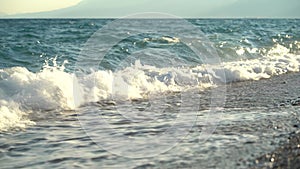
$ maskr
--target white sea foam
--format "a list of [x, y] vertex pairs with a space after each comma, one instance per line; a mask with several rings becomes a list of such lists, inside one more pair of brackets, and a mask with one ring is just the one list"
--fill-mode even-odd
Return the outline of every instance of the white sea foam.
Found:
[[[291, 54], [289, 49], [283, 46], [277, 44], [267, 52], [265, 56], [257, 59], [245, 60], [230, 62], [225, 62], [218, 65], [209, 65], [217, 76], [219, 73], [224, 72], [226, 77], [226, 82], [233, 82], [249, 80], [258, 80], [264, 78], [270, 78], [271, 76], [278, 75], [290, 72], [298, 72], [300, 65], [300, 55]], [[195, 72], [199, 67], [196, 67]], [[200, 71], [202, 68], [200, 67]]]
[[27, 119], [29, 113], [38, 111], [59, 109], [70, 110], [76, 108], [73, 95], [73, 85], [74, 79], [72, 75], [64, 72], [63, 66], [59, 67], [56, 65], [50, 66], [46, 65], [42, 71], [34, 74], [23, 67], [14, 67], [0, 70], [0, 130], [6, 130], [10, 128], [21, 128], [28, 124], [34, 123]]
[[[216, 86], [210, 79], [217, 78], [224, 82], [235, 82], [247, 80], [256, 80], [286, 73], [299, 71], [300, 63], [300, 55], [291, 54], [287, 48], [276, 44], [265, 56], [257, 59], [228, 62], [212, 65], [200, 65], [192, 68], [188, 67], [175, 67], [157, 68], [153, 66], [143, 65], [137, 60], [134, 64], [122, 70], [114, 72], [110, 71], [98, 70], [77, 79], [72, 73], [66, 73], [63, 66], [56, 65], [54, 59], [54, 66], [45, 65], [43, 71], [34, 74], [23, 67], [15, 67], [0, 70], [0, 130], [6, 130], [10, 128], [21, 128], [34, 123], [27, 119], [28, 114], [38, 111], [51, 110], [73, 110], [82, 105], [107, 99], [122, 100], [144, 98], [154, 94], [160, 94], [168, 92], [178, 92], [187, 90], [193, 88], [204, 90], [209, 87]], [[227, 79], [220, 79], [221, 73], [225, 73]]]
[[7, 102], [4, 100], [0, 100], [0, 131], [6, 131], [12, 129], [20, 129], [24, 128], [29, 125], [33, 125], [36, 123], [32, 121], [30, 121], [27, 117], [27, 115], [31, 112], [29, 111], [22, 110], [19, 108], [19, 104], [18, 104], [14, 102]]
[[158, 38], [144, 38], [144, 41], [147, 42], [155, 42], [170, 43], [179, 43], [180, 41], [180, 39], [176, 37], [172, 37], [165, 36]]

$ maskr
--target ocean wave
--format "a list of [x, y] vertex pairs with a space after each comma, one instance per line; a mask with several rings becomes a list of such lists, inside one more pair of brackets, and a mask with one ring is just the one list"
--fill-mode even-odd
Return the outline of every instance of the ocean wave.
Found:
[[292, 43], [289, 44], [289, 47], [286, 47], [277, 43], [271, 48], [269, 49], [264, 48], [260, 48], [240, 47], [235, 50], [237, 54], [241, 56], [247, 53], [250, 54], [256, 54], [264, 56], [265, 55], [271, 56], [276, 55], [284, 55], [291, 52], [292, 50], [296, 48], [298, 51], [299, 49], [297, 42], [298, 44], [297, 40], [296, 42]]
[[290, 72], [298, 72], [300, 64], [300, 55], [290, 53], [290, 49], [276, 43], [271, 49], [267, 51], [265, 55], [256, 59], [227, 62], [221, 63], [221, 65], [214, 66], [214, 71], [217, 72], [224, 71], [226, 78], [226, 82], [234, 82], [248, 80], [258, 80], [264, 78], [269, 78], [275, 75], [278, 75]]
[[[292, 54], [283, 46], [276, 45], [263, 57], [255, 59], [221, 63], [212, 65], [204, 64], [193, 67], [171, 67], [159, 68], [147, 65], [142, 65], [139, 60], [130, 66], [118, 71], [114, 72], [107, 70], [97, 70], [83, 76], [78, 77], [73, 73], [67, 73], [64, 68], [64, 64], [59, 67], [53, 59], [53, 66], [49, 66], [47, 62], [41, 71], [36, 73], [31, 72], [24, 67], [16, 67], [0, 69], [0, 130], [9, 130], [9, 128], [22, 128], [35, 122], [28, 120], [28, 115], [37, 111], [54, 110], [74, 110], [83, 105], [104, 100], [122, 100], [146, 98], [150, 96], [173, 92], [183, 92], [190, 89], [204, 90], [218, 85], [211, 79], [216, 79], [225, 83], [237, 82], [247, 80], [257, 80], [274, 76], [290, 72], [298, 72], [300, 65], [300, 55]], [[225, 75], [225, 79], [221, 74]]]

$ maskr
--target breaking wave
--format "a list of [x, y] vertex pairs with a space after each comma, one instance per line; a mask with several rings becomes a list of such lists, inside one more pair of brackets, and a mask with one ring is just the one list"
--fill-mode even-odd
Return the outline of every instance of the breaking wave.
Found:
[[[97, 70], [78, 79], [74, 73], [66, 72], [64, 66], [67, 62], [59, 66], [54, 59], [51, 67], [47, 62], [41, 71], [36, 73], [31, 72], [24, 67], [13, 67], [0, 70], [0, 131], [23, 128], [28, 125], [36, 124], [28, 118], [28, 115], [37, 111], [54, 110], [75, 110], [76, 108], [89, 103], [104, 100], [123, 100], [145, 98], [152, 94], [160, 94], [168, 92], [180, 92], [194, 88], [201, 90], [217, 86], [211, 79], [218, 79], [225, 83], [249, 80], [257, 80], [274, 76], [290, 72], [298, 72], [300, 65], [300, 55], [289, 53], [289, 49], [277, 44], [263, 57], [250, 60], [243, 60], [231, 62], [225, 62], [213, 65], [202, 64], [195, 67], [171, 67], [159, 68], [147, 65], [142, 65], [139, 60], [125, 69], [114, 72], [107, 70]], [[220, 77], [225, 74], [225, 79]]]

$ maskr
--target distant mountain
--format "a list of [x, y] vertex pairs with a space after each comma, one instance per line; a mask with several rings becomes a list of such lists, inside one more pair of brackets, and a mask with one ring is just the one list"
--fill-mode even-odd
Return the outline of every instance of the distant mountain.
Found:
[[13, 17], [20, 18], [18, 17], [27, 18], [50, 18], [73, 17], [83, 17], [87, 16], [87, 11], [91, 11], [89, 6], [85, 5], [88, 3], [85, 1], [83, 1], [78, 4], [74, 6], [56, 10], [51, 11], [47, 12], [28, 13], [24, 14], [20, 14], [7, 16], [8, 17]]
[[[168, 13], [179, 16], [183, 17], [188, 16], [206, 16], [208, 9], [206, 9], [207, 4], [211, 6], [216, 6], [211, 3], [205, 3], [198, 1], [192, 0], [180, 1], [166, 0], [153, 2], [152, 0], [125, 1], [115, 0], [101, 0], [101, 4], [98, 0], [84, 0], [75, 6], [48, 12], [31, 13], [14, 15], [8, 16], [6, 17], [29, 18], [90, 18], [96, 18], [100, 17], [104, 18], [111, 17], [121, 17], [129, 15], [134, 13], [149, 12], [159, 12]], [[104, 3], [106, 5], [100, 5]], [[189, 1], [192, 2], [194, 3], [189, 3]]]
[[100, 18], [106, 18], [126, 16], [133, 13], [148, 12], [159, 12], [168, 13], [182, 17], [256, 17], [268, 17], [272, 18], [281, 17], [291, 17], [300, 18], [300, 0], [225, 0], [217, 0], [205, 1], [187, 0], [183, 1], [165, 0], [156, 1], [150, 0], [132, 0], [128, 1], [116, 0], [101, 0], [101, 4], [98, 0], [82, 0], [80, 3], [74, 6], [62, 9], [47, 12], [31, 13], [7, 16], [5, 17], [28, 18]]
[[[125, 16], [132, 13], [143, 12], [147, 11], [147, 9], [143, 9], [138, 7], [138, 5], [135, 9], [136, 4], [127, 5], [123, 3], [124, 4], [117, 5], [119, 4], [114, 4], [113, 1], [119, 2], [121, 1], [115, 0], [102, 0], [101, 3], [100, 5], [99, 0], [83, 0], [78, 4], [74, 6], [62, 9], [46, 12], [32, 13], [13, 15], [7, 17], [15, 17], [20, 18], [18, 17], [27, 18], [79, 18], [83, 18], [112, 17], [116, 17]], [[147, 0], [140, 0], [143, 1], [149, 1]], [[105, 4], [105, 7], [104, 5], [102, 6], [101, 4]], [[111, 4], [110, 6], [106, 4]]]
[[6, 14], [2, 12], [0, 12], [0, 17], [6, 16]]
[[227, 6], [217, 10], [213, 13], [210, 14], [213, 16], [217, 16], [238, 17], [236, 16], [245, 17], [254, 17], [281, 18], [299, 18], [300, 16], [300, 1], [298, 0], [239, 0]]

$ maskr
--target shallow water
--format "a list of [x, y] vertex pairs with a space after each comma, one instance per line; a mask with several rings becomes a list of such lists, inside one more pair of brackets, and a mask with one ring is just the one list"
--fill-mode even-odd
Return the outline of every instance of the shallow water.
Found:
[[[117, 105], [132, 110], [125, 115], [129, 120], [120, 117], [121, 111], [117, 114], [115, 110], [116, 106], [105, 103], [100, 103], [83, 107], [79, 112], [70, 111], [64, 112], [45, 112], [36, 119], [31, 119], [37, 122], [36, 126], [28, 127], [25, 131], [1, 133], [1, 160], [2, 168], [50, 168], [54, 167], [61, 168], [117, 168], [121, 167], [132, 168], [217, 168], [243, 168], [254, 163], [254, 159], [261, 154], [274, 150], [279, 145], [280, 141], [287, 139], [290, 133], [298, 129], [293, 126], [300, 123], [299, 107], [287, 105], [280, 107], [276, 104], [286, 100], [277, 99], [280, 95], [287, 98], [292, 98], [299, 93], [299, 74], [291, 74], [257, 82], [244, 82], [228, 86], [226, 106], [222, 114], [213, 115], [217, 117], [221, 115], [221, 119], [212, 135], [204, 139], [201, 133], [205, 124], [205, 117], [209, 113], [208, 109], [197, 112], [198, 118], [189, 131], [179, 142], [169, 146], [167, 151], [163, 150], [163, 146], [159, 143], [161, 151], [157, 150], [151, 141], [141, 140], [147, 143], [143, 150], [139, 151], [137, 138], [157, 138], [161, 133], [170, 128], [169, 124], [176, 118], [176, 106], [169, 106], [165, 112], [153, 112], [139, 116], [138, 112], [148, 104], [147, 100], [133, 102], [129, 108], [128, 103]], [[82, 121], [86, 120], [93, 123], [93, 128], [89, 132], [80, 125], [78, 118]], [[176, 94], [169, 98], [171, 102], [177, 104]], [[135, 142], [128, 143], [124, 141], [128, 138], [133, 138]], [[285, 89], [269, 92], [268, 90], [278, 89], [285, 85]], [[105, 119], [109, 124], [102, 124], [100, 118]], [[248, 96], [239, 99], [241, 94]], [[153, 155], [149, 150], [153, 146]], [[253, 93], [254, 89], [260, 93]], [[186, 110], [185, 113], [194, 114]], [[122, 137], [123, 141], [119, 139], [118, 135]], [[134, 117], [136, 122], [131, 121]], [[142, 121], [147, 117], [147, 121]], [[92, 135], [90, 138], [87, 134]], [[286, 94], [288, 90], [290, 94]], [[263, 100], [258, 102], [255, 100]]]

